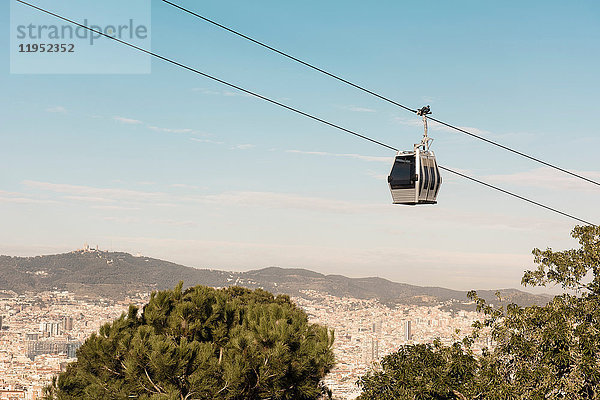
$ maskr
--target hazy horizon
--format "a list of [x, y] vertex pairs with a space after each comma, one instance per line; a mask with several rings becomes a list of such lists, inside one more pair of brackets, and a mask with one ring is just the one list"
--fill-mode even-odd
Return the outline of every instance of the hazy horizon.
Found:
[[[408, 281], [402, 281], [388, 278], [374, 274], [360, 274], [334, 273], [324, 272], [318, 267], [312, 268], [301, 266], [291, 266], [269, 265], [249, 267], [239, 267], [229, 268], [212, 265], [198, 265], [188, 264], [184, 262], [178, 262], [171, 259], [163, 258], [149, 254], [144, 254], [137, 252], [126, 251], [117, 249], [109, 249], [98, 246], [98, 250], [102, 252], [127, 253], [135, 257], [145, 257], [170, 262], [187, 267], [198, 269], [203, 269], [218, 270], [228, 272], [247, 272], [260, 270], [270, 268], [293, 269], [299, 269], [319, 273], [325, 275], [341, 275], [350, 278], [379, 278], [386, 279], [393, 282], [409, 284], [414, 286], [431, 287], [440, 287], [448, 289], [461, 291], [478, 290], [494, 290], [515, 289], [534, 294], [541, 294], [554, 295], [565, 291], [560, 288], [541, 288], [525, 287], [520, 285], [516, 285], [504, 287], [493, 286], [487, 287], [478, 287], [460, 288], [422, 283], [416, 283]], [[22, 258], [66, 254], [77, 251], [81, 251], [85, 248], [83, 247], [73, 249], [53, 252], [34, 254], [8, 254], [0, 253], [0, 256], [20, 257]], [[95, 250], [96, 246], [86, 243], [91, 250]]]

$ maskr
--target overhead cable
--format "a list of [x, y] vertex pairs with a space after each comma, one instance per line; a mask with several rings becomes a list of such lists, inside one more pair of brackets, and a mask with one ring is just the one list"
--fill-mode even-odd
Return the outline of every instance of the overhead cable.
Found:
[[[328, 76], [387, 102], [416, 114], [418, 110], [411, 108], [389, 98], [339, 76], [298, 58], [242, 33], [179, 5], [168, 0], [162, 0], [163, 2], [191, 15], [249, 41], [253, 43], [294, 61]], [[528, 159], [593, 184], [600, 186], [600, 182], [591, 179], [540, 159], [481, 136], [474, 133], [453, 125], [434, 118], [429, 117], [429, 119], [447, 127], [460, 132]]]
[[[22, 0], [14, 0], [20, 3], [52, 16], [80, 27], [107, 38], [182, 68], [200, 75], [217, 82], [284, 108], [332, 127], [376, 144], [391, 150], [398, 152], [399, 150], [394, 147], [328, 121], [269, 98], [259, 94], [210, 75], [171, 59], [140, 47], [87, 26]], [[546, 209], [589, 225], [595, 226], [584, 220], [513, 193], [447, 168], [439, 166], [442, 169], [486, 186], [497, 190]]]

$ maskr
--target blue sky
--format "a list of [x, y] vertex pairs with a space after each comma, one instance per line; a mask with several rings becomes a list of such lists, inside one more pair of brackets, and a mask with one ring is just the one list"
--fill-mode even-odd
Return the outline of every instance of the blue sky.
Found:
[[[31, 255], [68, 251], [88, 243], [102, 248], [140, 253], [198, 267], [243, 270], [275, 265], [357, 276], [378, 276], [409, 283], [464, 289], [518, 287], [523, 270], [532, 266], [530, 251], [535, 247], [572, 248], [575, 244], [568, 235], [575, 222], [446, 173], [436, 206], [413, 207], [393, 206], [386, 180], [394, 153], [155, 59], [148, 74], [11, 74], [11, 8], [34, 14], [11, 0], [2, 3], [0, 46], [0, 160], [0, 254]], [[346, 2], [206, 1], [177, 0], [179, 4], [414, 108], [430, 103], [433, 116], [597, 180], [600, 179], [599, 144], [600, 4], [590, 1], [475, 2]], [[151, 3], [151, 50], [399, 148], [408, 149], [421, 138], [422, 128], [417, 117], [274, 54], [157, 1]], [[600, 189], [434, 124], [430, 126], [439, 163], [588, 220], [599, 222]], [[110, 11], [87, 8], [85, 1], [72, 10], [58, 1], [40, 0], [34, 3], [59, 9], [72, 19], [110, 17]], [[98, 57], [97, 63], [109, 70], [117, 58], [139, 56], [107, 40], [102, 49], [115, 57]]]

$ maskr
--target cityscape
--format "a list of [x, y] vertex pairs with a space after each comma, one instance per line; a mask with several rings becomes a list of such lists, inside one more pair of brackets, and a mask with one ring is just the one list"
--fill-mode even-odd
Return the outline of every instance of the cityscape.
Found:
[[17, 294], [11, 291], [0, 291], [0, 400], [15, 400], [19, 399], [33, 400], [41, 398], [44, 386], [50, 383], [53, 377], [65, 369], [69, 362], [76, 360], [76, 350], [91, 333], [97, 332], [102, 325], [119, 317], [131, 303], [140, 304], [148, 297], [142, 294], [139, 299], [130, 299], [119, 302], [101, 299], [76, 299], [71, 293], [64, 291], [45, 292], [33, 294]]
[[277, 1], [105, 0], [9, 0], [2, 3], [0, 46], [0, 160], [0, 400], [213, 400], [600, 399], [600, 124], [600, 1], [454, 2]]
[[[127, 311], [129, 304], [143, 306], [149, 299], [149, 293], [141, 293], [121, 301], [77, 297], [72, 293], [65, 291], [53, 291], [34, 294], [19, 294], [9, 291], [0, 291], [0, 400], [34, 400], [42, 398], [44, 387], [71, 362], [76, 360], [76, 351], [89, 335], [98, 331], [102, 325], [115, 319]], [[405, 344], [432, 343], [437, 337], [446, 345], [470, 333], [472, 322], [480, 317], [479, 313], [466, 311], [446, 311], [444, 305], [432, 307], [410, 305], [391, 308], [376, 301], [334, 296], [307, 289], [300, 296], [291, 299], [307, 313], [311, 322], [325, 325], [335, 331], [334, 352], [337, 365], [323, 381], [331, 390], [335, 399], [353, 399], [361, 393], [356, 383], [359, 377], [372, 368], [377, 368], [378, 360]], [[476, 351], [489, 344], [484, 340], [474, 345]]]

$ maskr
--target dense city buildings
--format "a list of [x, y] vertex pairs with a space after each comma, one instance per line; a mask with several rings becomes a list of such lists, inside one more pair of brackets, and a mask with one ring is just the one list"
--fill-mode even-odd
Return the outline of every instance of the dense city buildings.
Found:
[[97, 332], [101, 325], [116, 318], [126, 311], [129, 303], [143, 304], [147, 299], [149, 294], [144, 294], [137, 298], [116, 302], [104, 299], [95, 299], [75, 298], [71, 293], [60, 291], [18, 295], [8, 291], [0, 291], [0, 314], [3, 324], [0, 334], [0, 400], [9, 399], [17, 399], [32, 400], [41, 398], [43, 387], [70, 362], [76, 359], [76, 350], [92, 332]]
[[[3, 326], [0, 332], [0, 399], [19, 399], [32, 400], [40, 398], [44, 386], [70, 362], [75, 360], [77, 349], [92, 332], [96, 332], [102, 324], [113, 320], [126, 311], [130, 303], [141, 305], [147, 302], [149, 293], [141, 293], [134, 297], [118, 302], [105, 299], [76, 298], [72, 293], [61, 291], [24, 295], [8, 292], [0, 292], [0, 314]], [[337, 297], [310, 290], [304, 290], [301, 297], [294, 297], [294, 301], [306, 311], [311, 321], [328, 326], [335, 330], [334, 351], [337, 363], [324, 382], [331, 388], [336, 399], [353, 399], [360, 393], [356, 385], [356, 380], [370, 368], [377, 368], [377, 361], [406, 344], [429, 343], [439, 337], [443, 343], [448, 344], [470, 332], [472, 322], [479, 317], [475, 312], [453, 311], [447, 305], [431, 306], [402, 305], [390, 307], [376, 301]], [[486, 343], [475, 344], [480, 347]]]
[[[402, 345], [421, 343], [432, 343], [437, 337], [445, 344], [449, 344], [471, 332], [471, 325], [480, 315], [474, 312], [460, 311], [454, 312], [446, 305], [432, 306], [400, 305], [392, 308], [382, 304], [375, 300], [364, 300], [331, 296], [310, 290], [305, 290], [302, 298], [293, 298], [308, 314], [311, 320], [335, 329], [335, 338], [334, 351], [337, 364], [324, 382], [331, 388], [336, 399], [353, 399], [361, 393], [355, 383], [369, 368], [377, 368], [377, 363], [380, 358], [395, 351]], [[474, 347], [476, 351], [481, 349], [483, 343], [476, 343]]]

